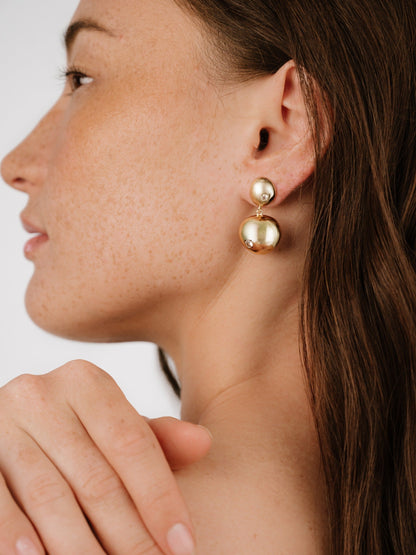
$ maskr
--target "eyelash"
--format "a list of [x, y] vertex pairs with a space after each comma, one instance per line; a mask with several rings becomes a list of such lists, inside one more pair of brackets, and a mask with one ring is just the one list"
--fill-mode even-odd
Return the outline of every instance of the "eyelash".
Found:
[[74, 66], [69, 67], [60, 70], [60, 77], [65, 83], [69, 82], [71, 90], [71, 95], [77, 90], [85, 85], [79, 82], [80, 79], [92, 79], [87, 75], [80, 69]]

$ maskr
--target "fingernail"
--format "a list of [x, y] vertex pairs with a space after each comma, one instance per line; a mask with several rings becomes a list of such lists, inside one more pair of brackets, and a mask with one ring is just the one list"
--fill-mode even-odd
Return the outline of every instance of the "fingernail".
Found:
[[211, 440], [213, 440], [213, 436], [209, 429], [204, 426], [200, 425], [197, 426], [201, 428], [209, 435], [209, 436]]
[[16, 546], [16, 551], [17, 555], [41, 555], [41, 553], [31, 540], [27, 538], [21, 538], [17, 541]]
[[195, 555], [195, 544], [192, 536], [190, 532], [186, 526], [182, 524], [177, 524], [172, 527], [168, 533], [167, 537], [167, 541], [170, 549], [173, 555]]

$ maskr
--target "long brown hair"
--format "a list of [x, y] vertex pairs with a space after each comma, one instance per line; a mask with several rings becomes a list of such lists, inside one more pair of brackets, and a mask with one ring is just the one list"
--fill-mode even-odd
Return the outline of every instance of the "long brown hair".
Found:
[[[304, 279], [301, 331], [305, 369], [326, 478], [331, 533], [330, 553], [334, 555], [370, 554], [408, 554], [416, 552], [416, 190], [416, 105], [415, 58], [416, 0], [176, 0], [197, 17], [217, 52], [218, 70], [224, 69], [235, 79], [248, 79], [275, 72], [289, 59], [296, 61], [316, 143], [316, 170], [313, 183], [314, 213]], [[320, 141], [322, 104], [333, 128], [329, 149], [324, 152]]]

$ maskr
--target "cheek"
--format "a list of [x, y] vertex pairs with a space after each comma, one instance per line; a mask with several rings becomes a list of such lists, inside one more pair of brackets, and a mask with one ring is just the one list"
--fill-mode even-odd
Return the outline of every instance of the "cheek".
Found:
[[123, 314], [162, 297], [189, 293], [206, 286], [210, 279], [217, 280], [230, 260], [228, 250], [226, 197], [221, 176], [221, 162], [212, 154], [217, 151], [215, 134], [207, 123], [210, 119], [203, 109], [196, 109], [187, 102], [172, 98], [170, 102], [161, 102], [156, 95], [141, 100], [140, 104], [134, 106], [119, 93], [113, 96], [119, 99], [116, 107], [108, 102], [92, 118], [90, 109], [80, 110], [72, 119], [59, 143], [43, 195], [45, 216], [50, 238], [47, 256], [37, 261], [37, 269], [28, 292], [28, 309], [40, 310], [32, 305], [41, 300], [38, 291], [47, 289], [48, 301], [41, 304], [53, 306], [71, 305], [73, 322], [86, 306], [91, 316]]
[[[71, 180], [66, 188], [69, 193], [57, 191], [55, 201], [60, 204], [63, 213], [69, 205], [72, 220], [78, 221], [77, 230], [87, 227], [87, 237], [100, 243], [100, 254], [104, 261], [121, 263], [136, 247], [142, 257], [152, 257], [153, 263], [156, 255], [167, 255], [169, 260], [179, 256], [182, 250], [187, 247], [192, 250], [192, 240], [196, 242], [203, 238], [204, 220], [211, 218], [209, 200], [215, 193], [215, 187], [206, 188], [207, 183], [200, 183], [200, 176], [195, 173], [200, 164], [197, 142], [194, 137], [196, 124], [189, 121], [185, 110], [179, 111], [177, 103], [172, 102], [172, 106], [163, 104], [154, 97], [132, 108], [130, 104], [118, 102], [117, 109], [111, 109], [111, 116], [86, 124], [79, 132], [71, 134], [63, 152], [73, 153], [62, 164], [58, 161], [57, 166], [62, 168], [65, 183]], [[205, 206], [206, 210], [201, 214], [200, 206]], [[63, 227], [68, 227], [68, 220]]]

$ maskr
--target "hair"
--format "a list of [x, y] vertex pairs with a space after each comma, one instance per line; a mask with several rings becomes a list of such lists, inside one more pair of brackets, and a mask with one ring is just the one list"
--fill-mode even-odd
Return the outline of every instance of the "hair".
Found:
[[[334, 555], [395, 554], [408, 555], [416, 550], [416, 213], [415, 58], [416, 0], [175, 0], [197, 18], [213, 48], [217, 68], [238, 81], [275, 73], [287, 60], [294, 59], [299, 74], [315, 143], [316, 167], [313, 178], [313, 217], [303, 282], [301, 332], [304, 369], [322, 457], [330, 527], [329, 552]], [[323, 146], [322, 112], [331, 125], [330, 145]]]

